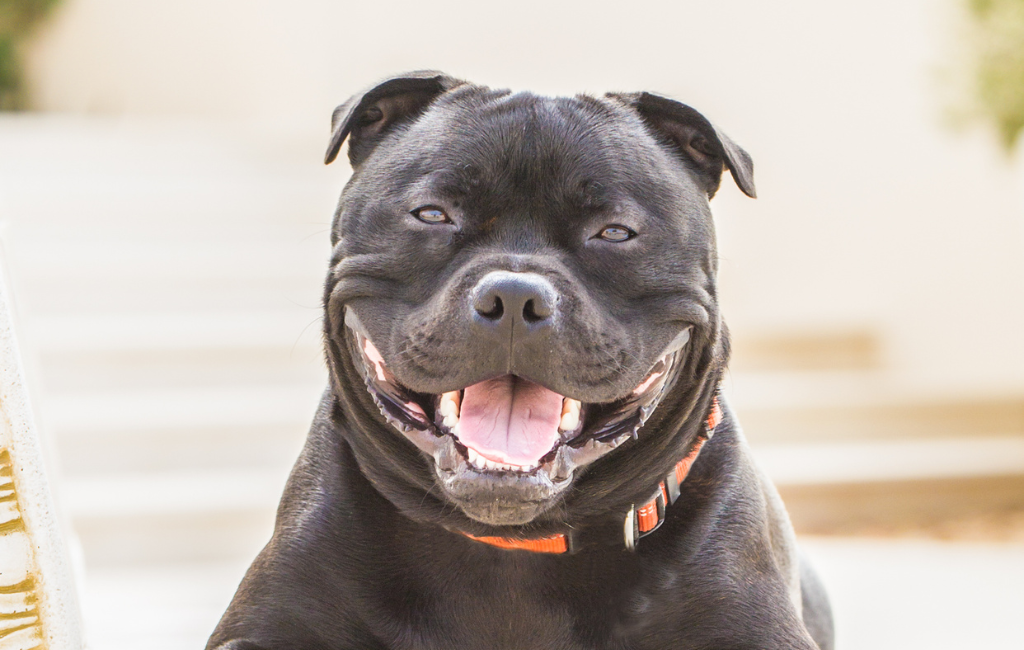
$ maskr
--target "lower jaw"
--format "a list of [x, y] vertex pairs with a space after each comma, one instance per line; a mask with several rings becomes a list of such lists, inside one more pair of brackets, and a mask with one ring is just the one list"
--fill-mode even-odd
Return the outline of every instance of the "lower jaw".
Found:
[[435, 472], [441, 488], [449, 500], [457, 505], [466, 516], [479, 522], [494, 526], [516, 526], [530, 523], [560, 501], [561, 496], [571, 483], [570, 479], [555, 480], [543, 466], [528, 474], [480, 471], [464, 460], [455, 460], [451, 466], [444, 466], [444, 461], [458, 455], [457, 451], [447, 449], [441, 455], [441, 462], [435, 462]]

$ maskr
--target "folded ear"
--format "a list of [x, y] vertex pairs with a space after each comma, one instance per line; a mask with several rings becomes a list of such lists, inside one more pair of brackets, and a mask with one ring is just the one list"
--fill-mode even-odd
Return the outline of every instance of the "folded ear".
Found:
[[336, 108], [332, 116], [332, 135], [325, 157], [325, 164], [330, 164], [337, 156], [344, 141], [349, 138], [349, 158], [353, 166], [364, 160], [384, 133], [398, 122], [418, 115], [439, 95], [465, 82], [455, 79], [436, 71], [417, 71], [390, 78], [355, 96]]
[[753, 165], [751, 157], [701, 114], [691, 107], [676, 101], [646, 92], [625, 94], [621, 93], [610, 93], [606, 96], [622, 102], [636, 110], [654, 133], [666, 139], [683, 155], [692, 162], [706, 184], [708, 197], [712, 197], [720, 186], [722, 171], [727, 167], [738, 187], [747, 195], [753, 198], [756, 194], [753, 178]]

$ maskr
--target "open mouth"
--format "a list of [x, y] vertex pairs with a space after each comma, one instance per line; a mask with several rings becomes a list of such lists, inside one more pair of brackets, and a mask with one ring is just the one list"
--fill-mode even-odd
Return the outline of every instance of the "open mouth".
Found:
[[349, 343], [360, 366], [368, 389], [380, 411], [387, 421], [425, 451], [433, 455], [440, 469], [454, 472], [459, 464], [476, 473], [532, 475], [542, 471], [552, 481], [566, 480], [575, 468], [594, 461], [635, 435], [654, 411], [670, 384], [685, 345], [678, 345], [661, 357], [629, 395], [609, 403], [588, 403], [561, 395], [545, 387], [516, 375], [504, 375], [441, 394], [429, 394], [412, 391], [396, 380], [377, 348], [360, 327], [355, 327], [346, 319], [350, 329]]

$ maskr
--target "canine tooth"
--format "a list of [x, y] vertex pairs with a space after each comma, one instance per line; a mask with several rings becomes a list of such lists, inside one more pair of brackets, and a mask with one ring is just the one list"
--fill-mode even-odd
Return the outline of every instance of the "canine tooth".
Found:
[[455, 429], [458, 423], [458, 417], [452, 414], [446, 414], [443, 418], [443, 424], [451, 430]]
[[439, 403], [439, 412], [444, 416], [452, 415], [458, 418], [460, 410], [459, 405], [459, 391], [452, 391], [451, 392], [443, 393]]
[[575, 429], [579, 422], [579, 411], [570, 411], [562, 415], [559, 426], [559, 429], [563, 431], [571, 431]]
[[471, 464], [478, 465], [479, 455], [471, 448], [467, 448], [467, 458]]
[[570, 398], [565, 398], [563, 401], [562, 415], [560, 420], [559, 429], [563, 431], [570, 431], [576, 428], [579, 422], [579, 418], [581, 407], [581, 402]]
[[562, 416], [567, 413], [574, 412], [579, 413], [581, 408], [581, 402], [577, 400], [569, 398], [563, 398]]

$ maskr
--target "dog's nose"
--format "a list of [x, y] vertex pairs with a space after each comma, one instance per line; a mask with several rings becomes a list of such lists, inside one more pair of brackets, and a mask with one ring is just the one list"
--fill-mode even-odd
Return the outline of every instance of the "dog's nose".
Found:
[[555, 320], [558, 295], [551, 283], [542, 276], [532, 273], [518, 273], [503, 271], [493, 271], [484, 276], [473, 290], [471, 299], [476, 323], [489, 329], [511, 329], [515, 331], [522, 329], [524, 334], [536, 333], [552, 326]]

